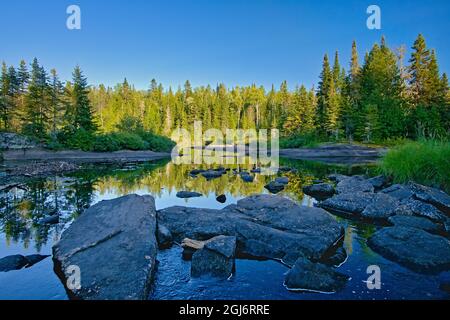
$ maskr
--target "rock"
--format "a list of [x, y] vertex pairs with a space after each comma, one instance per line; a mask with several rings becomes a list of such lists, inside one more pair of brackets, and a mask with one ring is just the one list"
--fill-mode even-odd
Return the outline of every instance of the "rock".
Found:
[[295, 263], [294, 267], [286, 274], [285, 285], [288, 290], [301, 291], [308, 291], [328, 293], [336, 292], [342, 289], [346, 284], [349, 278], [348, 276], [342, 274], [323, 264], [313, 263], [305, 258], [301, 257]]
[[33, 254], [34, 255], [29, 255], [25, 256], [25, 257], [28, 262], [26, 266], [26, 268], [28, 268], [36, 264], [50, 256], [51, 255], [47, 255]]
[[389, 183], [389, 179], [383, 175], [379, 175], [379, 176], [374, 177], [367, 180], [374, 188], [375, 190], [379, 190], [385, 187]]
[[431, 234], [420, 229], [408, 227], [393, 226], [381, 229], [374, 233], [368, 240], [368, 244], [372, 249], [388, 259], [390, 259], [417, 272], [428, 273], [435, 273], [450, 269], [450, 241], [443, 237]]
[[439, 289], [448, 293], [450, 293], [450, 282], [443, 282], [444, 283], [441, 283], [439, 288], [441, 288]]
[[338, 183], [346, 179], [350, 178], [350, 177], [345, 175], [339, 174], [330, 174], [329, 176], [328, 174], [328, 179], [332, 181], [334, 181]]
[[39, 224], [43, 225], [48, 224], [48, 225], [55, 224], [59, 223], [59, 215], [54, 215], [52, 216], [46, 217], [40, 220], [39, 219]]
[[431, 204], [440, 210], [450, 216], [450, 196], [444, 192], [438, 189], [425, 186], [414, 183], [410, 183], [409, 186], [413, 192], [415, 198], [421, 201]]
[[395, 184], [391, 186], [382, 190], [381, 192], [389, 195], [392, 197], [396, 198], [401, 201], [409, 199], [413, 196], [413, 192], [409, 188], [399, 184]]
[[227, 199], [225, 195], [223, 194], [221, 195], [220, 195], [216, 198], [216, 202], [217, 201], [220, 203], [225, 203]]
[[261, 168], [257, 168], [253, 169], [249, 172], [254, 173], [259, 173], [257, 174], [261, 173]]
[[248, 174], [242, 174], [240, 175], [241, 179], [245, 182], [250, 183], [254, 181], [254, 176], [252, 176], [247, 173]]
[[319, 203], [318, 206], [325, 209], [338, 213], [348, 214], [353, 215], [360, 215], [364, 210], [372, 201], [374, 197], [375, 193], [359, 192], [355, 192], [353, 193], [339, 194], [334, 196]]
[[397, 199], [390, 196], [382, 193], [377, 193], [379, 194], [375, 194], [370, 204], [367, 205], [365, 209], [361, 212], [361, 216], [366, 219], [370, 219], [374, 220], [381, 219], [386, 219], [393, 215], [399, 203]]
[[12, 256], [7, 256], [1, 259], [0, 260], [0, 272], [7, 272], [21, 269], [26, 266], [29, 262], [24, 256], [20, 255], [10, 255]]
[[39, 145], [31, 139], [30, 138], [13, 133], [0, 133], [0, 150], [10, 150], [25, 149], [29, 149], [39, 147]]
[[186, 198], [201, 197], [202, 195], [201, 193], [186, 191], [179, 191], [178, 193], [177, 191], [176, 197], [181, 198]]
[[219, 171], [209, 170], [201, 173], [201, 175], [207, 179], [208, 180], [215, 179], [221, 177], [223, 174], [223, 172]]
[[284, 191], [285, 186], [284, 184], [276, 182], [277, 181], [271, 181], [270, 183], [264, 186], [269, 192], [275, 194], [281, 192], [283, 189]]
[[227, 278], [232, 274], [234, 267], [234, 262], [236, 246], [236, 237], [232, 236], [218, 236], [211, 239], [205, 243], [204, 247], [196, 251], [192, 256], [191, 275], [194, 277], [198, 277], [207, 274], [217, 277], [222, 277]]
[[395, 213], [396, 215], [411, 216], [413, 215], [428, 218], [434, 221], [443, 223], [446, 219], [445, 215], [433, 206], [431, 205], [417, 200], [409, 199], [410, 200], [403, 201], [400, 206], [396, 207]]
[[281, 184], [286, 185], [289, 183], [289, 178], [285, 177], [277, 177], [274, 181], [277, 183]]
[[170, 230], [163, 225], [162, 224], [158, 224], [156, 238], [157, 236], [158, 245], [160, 249], [166, 249], [171, 247], [173, 239]]
[[67, 289], [71, 297], [89, 300], [126, 300], [147, 299], [156, 262], [157, 243], [156, 238], [156, 212], [153, 196], [140, 196], [132, 194], [112, 200], [102, 201], [86, 210], [62, 235], [61, 239], [53, 248], [53, 255], [55, 263], [55, 268], [64, 285], [71, 274], [68, 266], [78, 266], [82, 272], [81, 283], [81, 289]]
[[332, 196], [335, 192], [335, 190], [333, 186], [329, 184], [325, 183], [319, 183], [321, 184], [317, 184], [303, 187], [303, 192], [306, 194], [319, 200], [324, 200]]
[[373, 185], [363, 178], [362, 178], [358, 176], [355, 176], [348, 178], [341, 181], [337, 184], [336, 188], [336, 192], [342, 194], [347, 193], [360, 192], [364, 192], [373, 193], [374, 189]]
[[430, 233], [438, 233], [442, 230], [438, 225], [434, 223], [430, 220], [426, 218], [413, 216], [404, 216], [399, 215], [388, 218], [388, 222], [395, 226], [399, 226], [415, 228], [420, 229], [426, 231]]
[[201, 173], [205, 172], [207, 170], [199, 169], [193, 169], [195, 170], [191, 170], [190, 173], [192, 175], [196, 176]]
[[346, 250], [342, 247], [339, 247], [330, 257], [326, 258], [323, 262], [325, 264], [336, 267], [339, 266], [344, 263], [347, 259], [347, 254]]
[[287, 253], [300, 254], [314, 260], [318, 260], [343, 237], [343, 229], [333, 216], [321, 209], [301, 206], [286, 198], [270, 195], [256, 195], [238, 201], [237, 205], [232, 205], [220, 210], [180, 207], [171, 207], [158, 211], [158, 222], [165, 225], [171, 232], [174, 238], [178, 241], [185, 238], [200, 240], [207, 240], [217, 235], [236, 236], [240, 248], [245, 248], [245, 254], [272, 259], [282, 259]]
[[58, 174], [75, 171], [81, 168], [76, 164], [64, 161], [50, 161], [48, 162], [39, 162], [29, 163], [15, 167], [10, 170], [10, 174], [13, 175], [30, 177], [43, 176], [51, 174]]

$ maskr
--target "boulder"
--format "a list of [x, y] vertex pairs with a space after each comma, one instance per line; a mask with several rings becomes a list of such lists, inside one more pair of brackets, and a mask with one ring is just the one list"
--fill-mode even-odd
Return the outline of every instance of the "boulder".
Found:
[[181, 248], [182, 246], [183, 250], [182, 256], [184, 260], [191, 260], [194, 253], [198, 250], [202, 249], [205, 245], [206, 241], [195, 240], [187, 238], [184, 238], [181, 243]]
[[330, 184], [324, 183], [319, 183], [321, 184], [316, 184], [308, 186], [303, 187], [303, 192], [306, 194], [319, 200], [324, 200], [332, 196], [335, 192], [335, 191], [334, 187]]
[[374, 233], [368, 240], [368, 245], [375, 251], [381, 255], [417, 272], [428, 273], [435, 273], [450, 269], [450, 241], [443, 237], [431, 234], [420, 229], [400, 226], [382, 228]]
[[207, 240], [217, 235], [233, 236], [237, 238], [239, 248], [245, 248], [245, 253], [250, 255], [273, 259], [282, 259], [287, 253], [300, 254], [314, 260], [318, 260], [343, 237], [343, 229], [333, 216], [321, 209], [301, 206], [286, 198], [269, 195], [256, 195], [238, 201], [237, 205], [231, 205], [221, 210], [179, 207], [171, 207], [158, 211], [158, 222], [165, 225], [171, 232], [175, 239], [180, 240], [186, 238], [201, 240]]
[[216, 199], [217, 202], [221, 203], [225, 203], [227, 199], [225, 195], [223, 194], [221, 195], [219, 195]]
[[1, 259], [0, 260], [0, 272], [7, 272], [21, 269], [26, 266], [29, 262], [23, 255], [10, 255], [12, 256], [7, 256]]
[[234, 264], [236, 245], [236, 237], [232, 236], [218, 236], [207, 241], [203, 247], [195, 252], [192, 257], [191, 274], [193, 277], [197, 277], [208, 274], [217, 277], [221, 277], [228, 278], [232, 273], [234, 268]]
[[27, 262], [26, 268], [28, 268], [36, 264], [50, 256], [51, 255], [47, 255], [33, 254], [34, 255], [29, 255], [25, 256], [26, 259], [28, 263]]
[[162, 224], [158, 224], [156, 238], [157, 236], [158, 245], [160, 249], [166, 249], [171, 247], [173, 239], [172, 240], [172, 235], [169, 229], [163, 225]]
[[274, 181], [277, 183], [281, 184], [286, 185], [289, 183], [289, 178], [287, 177], [277, 177]]
[[350, 176], [348, 176], [340, 174], [330, 174], [329, 176], [328, 174], [328, 179], [330, 180], [338, 183], [346, 179], [350, 178]]
[[388, 219], [389, 223], [394, 226], [398, 226], [409, 227], [423, 230], [435, 234], [441, 232], [442, 228], [438, 225], [434, 223], [430, 220], [426, 218], [413, 216], [406, 216], [396, 215], [398, 216], [393, 216]]
[[201, 175], [207, 179], [208, 180], [210, 180], [218, 178], [222, 176], [223, 174], [223, 172], [221, 171], [208, 170], [208, 171], [201, 172]]
[[338, 194], [319, 203], [318, 206], [325, 209], [333, 212], [338, 213], [355, 216], [359, 216], [369, 204], [371, 204], [375, 194], [366, 192], [354, 192], [352, 193]]
[[430, 219], [437, 222], [443, 223], [446, 219], [445, 215], [435, 207], [431, 205], [417, 200], [410, 199], [404, 201], [396, 208], [395, 213], [396, 215], [409, 216], [413, 216], [413, 215]]
[[279, 193], [280, 192], [285, 189], [285, 184], [279, 183], [275, 181], [271, 181], [271, 182], [264, 186], [264, 188], [268, 190], [270, 193], [275, 194]]
[[323, 263], [328, 265], [337, 267], [344, 263], [347, 259], [347, 254], [346, 250], [342, 247], [339, 247], [331, 256], [326, 258], [323, 262]]
[[367, 180], [374, 188], [376, 190], [380, 190], [385, 187], [389, 184], [389, 179], [383, 175], [378, 175], [380, 176], [373, 177]]
[[178, 193], [177, 191], [176, 197], [181, 198], [187, 198], [200, 197], [203, 195], [200, 193], [188, 191], [179, 191]]
[[112, 200], [102, 201], [86, 210], [62, 235], [60, 240], [53, 248], [53, 255], [55, 263], [55, 269], [65, 285], [68, 277], [71, 275], [69, 266], [78, 266], [81, 271], [81, 289], [67, 289], [69, 296], [73, 298], [92, 300], [134, 300], [147, 298], [156, 264], [157, 241], [156, 236], [156, 213], [154, 199], [150, 196], [140, 196], [132, 194]]
[[332, 268], [320, 263], [314, 263], [303, 257], [300, 257], [295, 263], [292, 269], [286, 274], [285, 285], [288, 290], [299, 291], [307, 291], [327, 293], [333, 293], [342, 289], [346, 284], [349, 279], [349, 277], [336, 271]]
[[361, 216], [366, 219], [377, 220], [382, 219], [386, 219], [393, 215], [394, 215], [395, 210], [399, 204], [398, 200], [386, 194], [380, 193], [374, 195], [372, 200], [361, 213]]
[[246, 173], [244, 174], [240, 174], [241, 179], [245, 182], [250, 183], [254, 181], [254, 176], [249, 175], [251, 174]]
[[409, 186], [414, 194], [415, 198], [421, 201], [431, 204], [440, 210], [450, 216], [450, 196], [444, 192], [438, 189], [421, 185], [416, 183], [410, 183]]
[[357, 192], [364, 192], [373, 193], [374, 191], [374, 186], [366, 180], [363, 178], [359, 176], [352, 176], [352, 177], [345, 179], [344, 179], [337, 184], [336, 188], [336, 192], [340, 194], [350, 193]]
[[39, 146], [37, 143], [30, 138], [18, 134], [12, 133], [8, 133], [4, 132], [6, 133], [0, 133], [0, 150], [9, 150], [28, 149], [35, 148]]
[[410, 199], [413, 195], [413, 193], [409, 187], [398, 184], [395, 184], [391, 186], [382, 190], [381, 191], [381, 192], [389, 195], [392, 197], [396, 198], [401, 201]]

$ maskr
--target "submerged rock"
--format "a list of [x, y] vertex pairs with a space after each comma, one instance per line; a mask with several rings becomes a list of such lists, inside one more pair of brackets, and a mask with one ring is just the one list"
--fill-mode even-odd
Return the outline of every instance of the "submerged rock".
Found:
[[179, 191], [178, 193], [177, 191], [176, 197], [181, 198], [187, 198], [200, 197], [203, 195], [200, 193], [188, 191]]
[[434, 223], [430, 220], [426, 218], [413, 216], [404, 216], [398, 215], [389, 218], [388, 220], [392, 225], [397, 226], [410, 227], [420, 229], [432, 233], [439, 233], [442, 229], [438, 225]]
[[207, 240], [217, 235], [236, 236], [240, 248], [245, 248], [245, 253], [254, 256], [262, 256], [266, 258], [281, 259], [288, 253], [301, 254], [314, 260], [319, 260], [328, 249], [334, 246], [343, 235], [343, 229], [333, 216], [321, 209], [300, 206], [290, 200], [281, 197], [269, 195], [256, 195], [238, 201], [237, 205], [231, 205], [221, 210], [180, 207], [171, 207], [158, 211], [158, 222], [165, 225], [171, 232], [174, 237], [180, 241], [185, 238], [189, 238], [197, 240]]
[[280, 183], [275, 181], [272, 181], [263, 187], [266, 189], [271, 193], [274, 194], [276, 194], [280, 192], [285, 189], [285, 184]]
[[396, 226], [380, 229], [373, 236], [368, 239], [368, 244], [372, 249], [388, 259], [390, 259], [417, 272], [430, 273], [435, 273], [450, 269], [450, 241], [443, 237], [431, 234], [420, 229], [408, 227]]
[[69, 266], [78, 266], [81, 271], [81, 289], [67, 289], [70, 297], [92, 300], [125, 300], [146, 299], [149, 292], [152, 277], [156, 263], [155, 259], [157, 250], [156, 231], [156, 211], [153, 197], [149, 196], [128, 195], [115, 199], [101, 202], [89, 208], [63, 233], [61, 239], [53, 248], [55, 267], [63, 283], [66, 284], [67, 278], [71, 275]]
[[192, 276], [197, 277], [208, 274], [217, 277], [223, 277], [228, 278], [232, 273], [234, 268], [234, 264], [236, 245], [236, 237], [232, 236], [218, 236], [211, 239], [205, 243], [204, 247], [196, 251], [192, 256], [191, 273]]
[[336, 271], [330, 267], [323, 264], [314, 263], [305, 258], [301, 257], [295, 263], [292, 269], [286, 274], [285, 285], [288, 290], [301, 291], [308, 291], [328, 293], [336, 292], [342, 289], [346, 284], [349, 278], [349, 277]]
[[339, 247], [331, 256], [327, 258], [323, 261], [324, 263], [325, 264], [333, 266], [338, 266], [344, 263], [347, 259], [347, 253], [346, 251], [343, 247]]
[[308, 186], [303, 187], [303, 192], [308, 195], [315, 198], [320, 200], [324, 200], [334, 195], [335, 191], [334, 187], [332, 185], [325, 183], [319, 183], [321, 184], [316, 184]]
[[223, 194], [221, 195], [220, 195], [216, 198], [216, 202], [217, 201], [220, 203], [225, 203], [227, 199], [225, 195]]

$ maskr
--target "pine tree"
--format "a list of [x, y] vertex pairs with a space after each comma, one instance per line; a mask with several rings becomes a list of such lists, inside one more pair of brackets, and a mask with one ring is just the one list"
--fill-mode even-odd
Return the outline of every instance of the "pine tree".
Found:
[[409, 61], [410, 63], [409, 69], [410, 77], [410, 88], [412, 100], [415, 106], [427, 104], [426, 94], [427, 80], [429, 73], [428, 68], [430, 61], [430, 52], [426, 46], [425, 40], [422, 34], [419, 34], [412, 47], [413, 51], [411, 58]]
[[50, 100], [49, 102], [50, 118], [51, 136], [53, 140], [56, 140], [57, 131], [61, 123], [63, 108], [64, 106], [62, 102], [62, 98], [64, 93], [64, 87], [59, 78], [55, 69], [50, 70], [51, 78], [49, 86], [49, 90]]
[[317, 124], [317, 128], [323, 133], [325, 133], [327, 129], [326, 124], [328, 103], [328, 99], [330, 90], [331, 82], [333, 82], [333, 76], [331, 71], [328, 56], [326, 53], [323, 60], [323, 66], [318, 87], [318, 94], [317, 92], [318, 99], [318, 103], [317, 118], [316, 122]]
[[73, 72], [73, 88], [71, 93], [71, 97], [73, 113], [73, 118], [71, 124], [76, 130], [83, 129], [88, 132], [92, 133], [97, 130], [97, 126], [94, 122], [92, 109], [90, 103], [88, 95], [88, 89], [87, 78], [83, 74], [79, 66], [76, 66]]

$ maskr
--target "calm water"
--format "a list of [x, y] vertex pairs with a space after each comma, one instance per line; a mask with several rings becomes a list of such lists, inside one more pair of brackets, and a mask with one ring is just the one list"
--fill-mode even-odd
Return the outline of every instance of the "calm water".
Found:
[[[208, 181], [202, 177], [193, 178], [187, 173], [195, 167], [174, 165], [166, 160], [136, 165], [87, 167], [73, 174], [33, 180], [26, 184], [26, 190], [14, 189], [7, 193], [0, 194], [0, 258], [10, 255], [51, 254], [52, 246], [72, 221], [88, 207], [100, 201], [132, 193], [141, 194], [150, 194], [155, 197], [157, 209], [178, 205], [220, 209], [251, 194], [268, 192], [262, 187], [273, 178], [257, 175], [254, 183], [245, 183], [231, 172], [219, 179]], [[339, 270], [352, 277], [345, 289], [335, 294], [293, 293], [283, 287], [284, 274], [289, 270], [277, 261], [236, 260], [236, 273], [228, 280], [219, 280], [211, 278], [189, 279], [190, 264], [181, 259], [181, 250], [178, 246], [158, 253], [159, 266], [151, 299], [449, 299], [449, 295], [439, 290], [439, 282], [450, 279], [450, 272], [432, 276], [415, 273], [379, 256], [367, 247], [366, 239], [377, 229], [373, 227], [338, 218], [346, 227], [344, 245], [349, 257]], [[53, 263], [50, 257], [27, 269], [0, 273], [0, 299], [67, 299], [65, 289], [53, 271]], [[371, 173], [372, 168], [362, 167], [337, 167], [308, 162], [282, 160], [281, 164], [296, 168], [299, 172], [286, 174], [291, 180], [286, 189], [279, 194], [307, 206], [312, 206], [316, 200], [302, 194], [302, 186], [333, 172], [349, 174]], [[379, 265], [382, 271], [382, 290], [368, 290], [365, 282], [367, 278], [366, 267], [374, 264]], [[37, 222], [55, 209], [60, 213], [60, 223], [52, 226], [42, 226]], [[180, 199], [175, 196], [180, 189], [201, 192], [205, 197], [190, 199]], [[215, 198], [224, 193], [228, 200], [222, 205]]]

